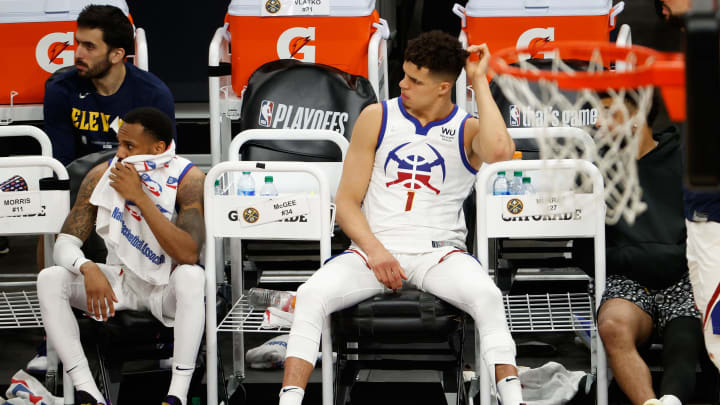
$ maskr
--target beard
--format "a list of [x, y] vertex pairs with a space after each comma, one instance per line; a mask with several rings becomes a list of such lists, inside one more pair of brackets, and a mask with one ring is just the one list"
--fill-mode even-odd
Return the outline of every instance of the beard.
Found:
[[113, 64], [107, 59], [100, 62], [92, 67], [88, 67], [88, 65], [83, 62], [78, 62], [77, 64], [87, 67], [87, 71], [83, 72], [78, 71], [78, 76], [89, 79], [98, 79], [102, 78], [107, 75]]

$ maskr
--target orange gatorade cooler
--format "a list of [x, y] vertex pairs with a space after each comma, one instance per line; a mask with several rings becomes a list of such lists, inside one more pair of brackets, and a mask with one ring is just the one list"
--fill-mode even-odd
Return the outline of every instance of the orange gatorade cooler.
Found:
[[18, 92], [13, 99], [14, 104], [43, 103], [45, 81], [51, 74], [62, 67], [74, 65], [75, 35], [77, 16], [85, 6], [93, 3], [110, 4], [118, 7], [128, 14], [128, 6], [124, 0], [106, 0], [95, 2], [91, 0], [51, 0], [39, 1], [17, 0], [0, 0], [0, 37], [5, 39], [0, 45], [2, 60], [0, 64], [0, 105], [10, 104], [10, 92]]
[[609, 31], [614, 28], [616, 17], [624, 8], [624, 3], [620, 2], [613, 7], [612, 0], [489, 0], [469, 0], [464, 9], [456, 3], [454, 10], [463, 20], [463, 31], [467, 37], [467, 44], [476, 44], [487, 43], [491, 53], [504, 48], [513, 47], [517, 49], [530, 48], [538, 41], [559, 41], [572, 40], [609, 41]]
[[231, 35], [232, 71], [232, 85], [235, 93], [241, 95], [251, 74], [260, 66], [272, 60], [292, 58], [303, 61], [329, 65], [355, 75], [368, 76], [368, 45], [371, 36], [376, 29], [372, 24], [380, 22], [373, 0], [232, 0], [228, 10], [229, 31]]

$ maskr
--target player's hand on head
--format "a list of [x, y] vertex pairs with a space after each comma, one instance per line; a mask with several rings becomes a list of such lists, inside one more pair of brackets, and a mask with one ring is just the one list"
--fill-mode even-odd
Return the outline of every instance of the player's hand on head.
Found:
[[368, 263], [377, 278], [382, 284], [391, 289], [396, 290], [402, 288], [402, 280], [406, 280], [408, 279], [398, 261], [385, 249], [382, 249], [372, 253], [368, 253]]
[[490, 52], [487, 44], [484, 43], [479, 45], [472, 45], [467, 48], [467, 50], [470, 54], [467, 59], [465, 68], [467, 76], [470, 80], [479, 75], [480, 77], [488, 75], [488, 71], [490, 56]]
[[145, 196], [143, 189], [141, 178], [133, 165], [129, 164], [126, 165], [120, 162], [116, 162], [114, 166], [110, 170], [109, 178], [110, 180], [110, 186], [114, 189], [126, 200], [137, 202], [141, 198]]
[[84, 277], [84, 281], [86, 292], [86, 302], [88, 311], [93, 318], [105, 321], [110, 317], [115, 315], [114, 303], [118, 302], [111, 285], [96, 263], [91, 262], [87, 262], [81, 266], [81, 271]]

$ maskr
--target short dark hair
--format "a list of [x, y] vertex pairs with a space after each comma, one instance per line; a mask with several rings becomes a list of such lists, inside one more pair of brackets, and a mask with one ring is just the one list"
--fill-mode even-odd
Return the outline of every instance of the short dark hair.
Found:
[[414, 39], [409, 41], [404, 56], [404, 60], [415, 64], [420, 68], [424, 67], [428, 68], [431, 72], [448, 75], [453, 77], [453, 81], [458, 77], [465, 65], [469, 53], [464, 49], [459, 41], [454, 37], [444, 32], [437, 30], [427, 32], [423, 33]]
[[[646, 122], [649, 127], [653, 125], [659, 115], [660, 107], [663, 102], [660, 92], [660, 88], [655, 87], [653, 90], [653, 94], [649, 106], [646, 117]], [[624, 97], [624, 102], [625, 102], [631, 105], [636, 109], [638, 108], [638, 100], [632, 95], [631, 91], [626, 91]], [[598, 97], [601, 99], [612, 97], [610, 93], [602, 91], [598, 93]]]
[[126, 114], [123, 118], [124, 123], [139, 124], [143, 126], [145, 132], [152, 136], [157, 141], [164, 141], [168, 147], [173, 139], [173, 125], [171, 119], [162, 111], [154, 107], [140, 107], [132, 110]]
[[120, 48], [124, 49], [126, 55], [130, 55], [134, 54], [134, 33], [132, 25], [128, 18], [120, 8], [109, 5], [88, 5], [80, 13], [77, 20], [77, 26], [81, 28], [100, 29], [103, 33], [103, 40], [112, 49]]

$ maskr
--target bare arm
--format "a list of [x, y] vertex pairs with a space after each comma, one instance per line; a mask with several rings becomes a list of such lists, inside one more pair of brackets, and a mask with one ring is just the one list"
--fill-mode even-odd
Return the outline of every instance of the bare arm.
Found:
[[508, 133], [502, 116], [491, 94], [487, 77], [488, 66], [490, 54], [486, 44], [469, 46], [468, 50], [471, 54], [478, 54], [479, 61], [471, 61], [469, 57], [466, 66], [467, 76], [471, 78], [476, 97], [478, 116], [478, 120], [472, 119], [466, 123], [466, 132], [471, 140], [471, 162], [479, 160], [477, 168], [481, 162], [491, 163], [511, 159], [515, 149], [515, 145]]
[[119, 161], [111, 171], [111, 186], [127, 200], [133, 201], [137, 205], [153, 234], [165, 252], [178, 264], [196, 264], [199, 257], [200, 249], [204, 235], [203, 208], [202, 204], [204, 175], [200, 170], [194, 167], [189, 170], [178, 187], [177, 202], [180, 208], [177, 225], [168, 220], [143, 190], [139, 176], [137, 172], [132, 165], [122, 165]]
[[61, 233], [72, 235], [84, 241], [88, 238], [96, 222], [97, 207], [90, 203], [90, 198], [97, 184], [107, 167], [105, 162], [94, 167], [85, 177], [82, 182], [75, 202], [61, 229]]
[[378, 280], [390, 288], [396, 289], [402, 286], [401, 278], [407, 279], [399, 264], [372, 233], [367, 220], [361, 210], [361, 206], [368, 188], [375, 157], [375, 151], [382, 120], [382, 108], [380, 104], [375, 104], [364, 108], [355, 124], [351, 141], [343, 166], [343, 171], [336, 197], [337, 213], [336, 220], [343, 230], [368, 256], [368, 262]]

